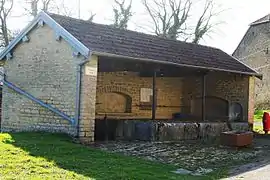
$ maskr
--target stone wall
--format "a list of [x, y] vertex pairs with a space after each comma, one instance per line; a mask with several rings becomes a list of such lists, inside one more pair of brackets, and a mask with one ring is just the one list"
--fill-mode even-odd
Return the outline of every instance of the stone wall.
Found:
[[[151, 106], [149, 110], [141, 110], [139, 106], [140, 104], [140, 88], [152, 88], [152, 78], [140, 77], [136, 73], [126, 72], [98, 72], [97, 89], [97, 99], [96, 110], [97, 114], [104, 112], [104, 109], [108, 109], [119, 113], [123, 108], [124, 97], [120, 94], [124, 94], [132, 98], [132, 103], [131, 112], [126, 114], [123, 118], [133, 117], [134, 119], [139, 118], [151, 118]], [[170, 119], [173, 113], [180, 112], [188, 114], [194, 113], [199, 114], [201, 113], [201, 102], [197, 103], [195, 111], [192, 104], [193, 100], [202, 96], [202, 77], [190, 76], [192, 77], [176, 78], [171, 78], [167, 77], [157, 78], [157, 119]], [[228, 104], [235, 103], [241, 104], [243, 108], [243, 119], [247, 121], [248, 117], [248, 106], [249, 80], [247, 76], [218, 72], [211, 72], [206, 77], [206, 96], [214, 96], [228, 101]], [[120, 113], [115, 115], [120, 117]], [[104, 106], [112, 106], [109, 108]], [[104, 95], [109, 93], [109, 95]], [[193, 112], [198, 111], [200, 112]]]
[[[98, 72], [97, 89], [97, 113], [105, 113], [104, 110], [111, 110], [111, 112], [119, 112], [119, 109], [123, 109], [123, 102], [125, 102], [124, 98], [121, 94], [126, 96], [130, 96], [132, 100], [131, 113], [128, 115], [138, 118], [151, 118], [152, 111], [150, 102], [150, 109], [146, 110], [142, 110], [140, 107], [140, 88], [152, 88], [152, 78], [140, 77], [136, 73], [128, 72]], [[181, 99], [182, 97], [182, 78], [177, 77], [173, 78], [159, 77], [161, 78], [157, 78], [156, 89], [157, 87], [157, 106], [156, 117], [159, 119], [167, 119], [172, 117], [172, 114], [181, 111], [181, 107], [183, 106]], [[106, 108], [109, 104], [112, 106]], [[110, 96], [105, 96], [108, 94], [109, 92]]]
[[97, 77], [98, 61], [98, 57], [96, 56], [91, 56], [89, 60], [91, 60], [89, 62], [84, 65], [82, 70], [81, 93], [81, 101], [80, 110], [81, 108], [80, 117], [80, 121], [79, 125], [80, 129], [79, 132], [80, 140], [84, 142], [84, 143], [88, 143], [92, 141], [94, 141], [95, 118], [96, 96]]
[[270, 59], [270, 51], [269, 47], [270, 35], [269, 33], [270, 23], [263, 23], [253, 26], [251, 26], [246, 33], [233, 55], [234, 56], [244, 63], [253, 68], [263, 75], [263, 79], [262, 80], [255, 78], [255, 107], [261, 109], [270, 109], [270, 90], [269, 92], [270, 84], [270, 65], [269, 67]]
[[[248, 80], [249, 82], [248, 76], [240, 76], [240, 75], [221, 72], [210, 72], [206, 77], [206, 96], [211, 97], [217, 97], [223, 99], [227, 101], [229, 105], [233, 103], [238, 103], [242, 105], [243, 109], [244, 120], [248, 120]], [[202, 77], [189, 77], [185, 79], [184, 88], [185, 96], [184, 100], [187, 107], [192, 107], [192, 100], [202, 96]], [[194, 111], [201, 111], [201, 107]]]
[[255, 79], [256, 81], [255, 77], [249, 77], [249, 99], [248, 103], [249, 101], [248, 106], [248, 120], [249, 124], [253, 126], [254, 120], [255, 104]]
[[[73, 50], [65, 40], [56, 41], [55, 34], [48, 26], [44, 25], [43, 27], [37, 27], [28, 34], [30, 40], [29, 42], [21, 43], [14, 49], [12, 59], [5, 62], [4, 66], [7, 74], [7, 80], [11, 82], [25, 91], [62, 111], [71, 117], [75, 116], [76, 79], [76, 66], [81, 59], [72, 56]], [[3, 89], [3, 98], [2, 127], [2, 131], [37, 131], [42, 130], [57, 132], [63, 132], [74, 135], [76, 133], [76, 129], [70, 125], [70, 123], [49, 110], [44, 108], [23, 96], [4, 86]]]
[[232, 74], [227, 74], [217, 73], [215, 74], [213, 73], [209, 75], [209, 76], [206, 87], [209, 87], [207, 93], [207, 95], [216, 96], [223, 98], [227, 100], [228, 100], [230, 106], [233, 103], [238, 103], [242, 105], [243, 111], [243, 119], [244, 121], [248, 120], [248, 116], [249, 88], [249, 78], [248, 76], [244, 76]]

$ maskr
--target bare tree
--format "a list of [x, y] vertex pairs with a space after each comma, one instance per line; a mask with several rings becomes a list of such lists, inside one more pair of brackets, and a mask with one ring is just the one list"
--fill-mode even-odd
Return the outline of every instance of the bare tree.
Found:
[[[170, 39], [179, 39], [185, 41], [190, 41], [194, 43], [199, 43], [202, 38], [210, 32], [210, 30], [216, 25], [212, 21], [213, 17], [217, 16], [219, 14], [216, 12], [214, 12], [214, 4], [213, 0], [204, 0], [204, 4], [201, 15], [199, 16], [197, 20], [193, 19], [194, 22], [197, 22], [193, 26], [191, 21], [192, 17], [192, 11], [191, 11], [194, 6], [194, 1], [190, 0], [151, 0], [153, 1], [145, 0], [141, 0], [150, 17], [153, 22], [154, 33], [158, 36]], [[195, 12], [200, 12], [197, 8]]]
[[[199, 18], [196, 25], [193, 36], [193, 38], [192, 42], [198, 44], [201, 39], [216, 25], [212, 23], [211, 22], [212, 18], [216, 15], [218, 14], [214, 13], [213, 6], [214, 8], [213, 0], [209, 0], [205, 2], [205, 6], [204, 7], [203, 12]], [[208, 12], [208, 16], [207, 14]]]
[[67, 16], [71, 16], [75, 14], [78, 9], [78, 7], [70, 8], [69, 7], [70, 0], [21, 0], [24, 5], [26, 4], [26, 6], [24, 9], [26, 13], [27, 14], [23, 14], [33, 17], [37, 16], [40, 10], [47, 12], [51, 12]]
[[68, 5], [67, 0], [62, 0], [60, 3], [60, 0], [57, 0], [57, 3], [56, 0], [54, 0], [53, 3], [51, 1], [50, 6], [50, 11], [55, 12], [55, 13], [64, 15], [68, 16], [72, 16], [72, 14], [75, 14], [75, 10], [77, 10], [75, 8], [73, 9], [68, 8], [67, 3]]
[[37, 16], [38, 13], [40, 9], [44, 11], [49, 11], [50, 6], [53, 1], [54, 0], [25, 0], [25, 1], [29, 6], [30, 4], [30, 7], [24, 8], [27, 13], [28, 14], [29, 14], [33, 17]]
[[28, 7], [24, 8], [28, 15], [31, 15], [33, 17], [37, 16], [37, 15], [40, 10], [48, 12], [53, 11], [56, 9], [59, 10], [60, 8], [59, 6], [59, 8], [57, 7], [56, 0], [24, 0], [24, 2], [28, 5], [26, 6]]
[[44, 11], [48, 11], [50, 6], [49, 6], [51, 2], [52, 4], [52, 0], [41, 0], [42, 2], [42, 10]]
[[92, 22], [93, 22], [94, 18], [96, 15], [95, 13], [91, 12], [90, 11], [90, 16], [87, 21]]
[[7, 46], [9, 44], [9, 40], [10, 34], [9, 30], [7, 26], [7, 19], [10, 14], [13, 7], [13, 0], [0, 0], [0, 23], [1, 21], [0, 28], [1, 46]]
[[15, 29], [11, 31], [9, 31], [9, 41], [12, 41], [14, 39], [20, 34], [21, 30], [19, 29]]
[[29, 2], [31, 6], [31, 8], [29, 12], [34, 18], [37, 14], [38, 12], [38, 4], [39, 0], [30, 0], [30, 2]]
[[128, 23], [133, 14], [132, 14], [131, 10], [132, 4], [132, 0], [130, 0], [130, 2], [126, 7], [126, 0], [121, 0], [121, 2], [118, 1], [120, 0], [114, 0], [117, 7], [114, 6], [113, 8], [114, 14], [114, 22], [113, 26], [122, 29], [127, 29], [128, 25]]

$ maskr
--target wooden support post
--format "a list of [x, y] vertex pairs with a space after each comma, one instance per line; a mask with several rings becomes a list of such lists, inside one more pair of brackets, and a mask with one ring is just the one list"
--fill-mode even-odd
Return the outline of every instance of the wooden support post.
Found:
[[105, 115], [104, 119], [105, 123], [104, 121], [105, 126], [104, 130], [105, 128], [105, 134], [104, 132], [105, 137], [104, 138], [106, 143], [108, 140], [108, 129], [109, 131], [108, 124], [107, 115]]
[[154, 71], [153, 75], [152, 90], [153, 90], [152, 95], [153, 93], [152, 100], [152, 120], [155, 120], [156, 118], [156, 106], [157, 102], [155, 101], [157, 101], [156, 94], [156, 71]]
[[202, 121], [205, 121], [206, 120], [205, 107], [206, 102], [205, 98], [206, 94], [206, 73], [204, 73], [202, 79]]

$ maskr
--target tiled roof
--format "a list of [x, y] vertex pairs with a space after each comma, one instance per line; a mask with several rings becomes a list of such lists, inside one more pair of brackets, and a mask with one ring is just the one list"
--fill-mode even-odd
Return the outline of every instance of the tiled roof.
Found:
[[270, 22], [270, 14], [267, 15], [251, 23], [250, 26], [258, 25], [258, 24]]
[[50, 14], [53, 19], [64, 28], [93, 52], [101, 54], [103, 53], [133, 58], [155, 60], [166, 63], [172, 63], [185, 66], [191, 66], [201, 68], [248, 74], [252, 74], [257, 75], [257, 72], [256, 72], [233, 57], [219, 49], [200, 45], [173, 40], [169, 40], [152, 35], [145, 34], [127, 30], [122, 30], [106, 25], [97, 24], [60, 15]]

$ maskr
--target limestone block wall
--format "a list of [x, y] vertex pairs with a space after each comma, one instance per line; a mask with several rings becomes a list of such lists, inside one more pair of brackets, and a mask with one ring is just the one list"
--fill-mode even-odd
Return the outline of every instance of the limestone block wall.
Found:
[[[215, 97], [223, 99], [227, 101], [229, 106], [233, 103], [238, 103], [242, 105], [243, 111], [243, 119], [246, 120], [248, 119], [248, 101], [249, 83], [248, 76], [241, 76], [236, 74], [232, 74], [219, 72], [210, 72], [206, 77], [206, 97]], [[185, 90], [185, 102], [187, 105], [187, 107], [191, 107], [192, 100], [202, 96], [202, 77], [187, 77], [184, 84]], [[201, 106], [196, 110], [201, 112]]]
[[[110, 106], [111, 112], [117, 112], [124, 108], [122, 103], [126, 103], [121, 94], [131, 97], [131, 116], [139, 118], [151, 118], [152, 113], [151, 109], [145, 110], [140, 109], [140, 92], [141, 88], [152, 88], [152, 78], [139, 77], [137, 73], [129, 72], [99, 72], [97, 82], [97, 96], [96, 113], [105, 113], [106, 109], [109, 109], [104, 106]], [[177, 77], [175, 78], [170, 78], [162, 77], [157, 79], [156, 87], [157, 89], [157, 106], [156, 117], [161, 119], [166, 118], [171, 118], [172, 113], [179, 112], [181, 111], [181, 106], [183, 105], [181, 101], [182, 95], [182, 78]], [[108, 97], [104, 94], [109, 94]]]
[[209, 87], [206, 94], [208, 95], [217, 96], [226, 99], [229, 103], [230, 106], [233, 103], [240, 103], [243, 109], [243, 120], [247, 120], [248, 118], [248, 112], [249, 92], [249, 78], [248, 76], [244, 76], [231, 74], [215, 73], [211, 73], [208, 78], [206, 87]]
[[84, 143], [88, 143], [92, 141], [94, 141], [95, 119], [96, 97], [97, 81], [98, 61], [98, 57], [96, 56], [91, 56], [88, 63], [85, 64], [82, 69], [81, 90], [81, 94], [80, 117], [79, 128], [80, 126], [79, 132], [80, 140], [84, 142]]
[[257, 78], [255, 80], [255, 107], [261, 109], [270, 109], [270, 90], [269, 92], [270, 84], [270, 65], [269, 67], [270, 59], [270, 51], [269, 47], [270, 35], [269, 33], [270, 23], [265, 23], [259, 24], [255, 26], [251, 26], [246, 33], [233, 55], [234, 56], [244, 63], [253, 68], [263, 75], [263, 79], [261, 80]]
[[[74, 118], [75, 112], [76, 82], [76, 65], [81, 59], [72, 56], [73, 50], [67, 42], [63, 39], [56, 41], [54, 31], [45, 25], [42, 27], [37, 27], [28, 34], [29, 42], [21, 43], [13, 50], [13, 58], [5, 62], [4, 66], [7, 74], [7, 80], [13, 83], [25, 91], [66, 113], [66, 114]], [[3, 89], [3, 100], [2, 105], [3, 109], [2, 116], [2, 131], [32, 131], [41, 130], [70, 133], [71, 134], [76, 134], [76, 129], [69, 124], [69, 122], [50, 111], [33, 102], [25, 97], [4, 86]]]
[[248, 111], [248, 120], [249, 124], [253, 124], [254, 120], [255, 104], [255, 77], [249, 77], [249, 92], [248, 97], [249, 95]]

